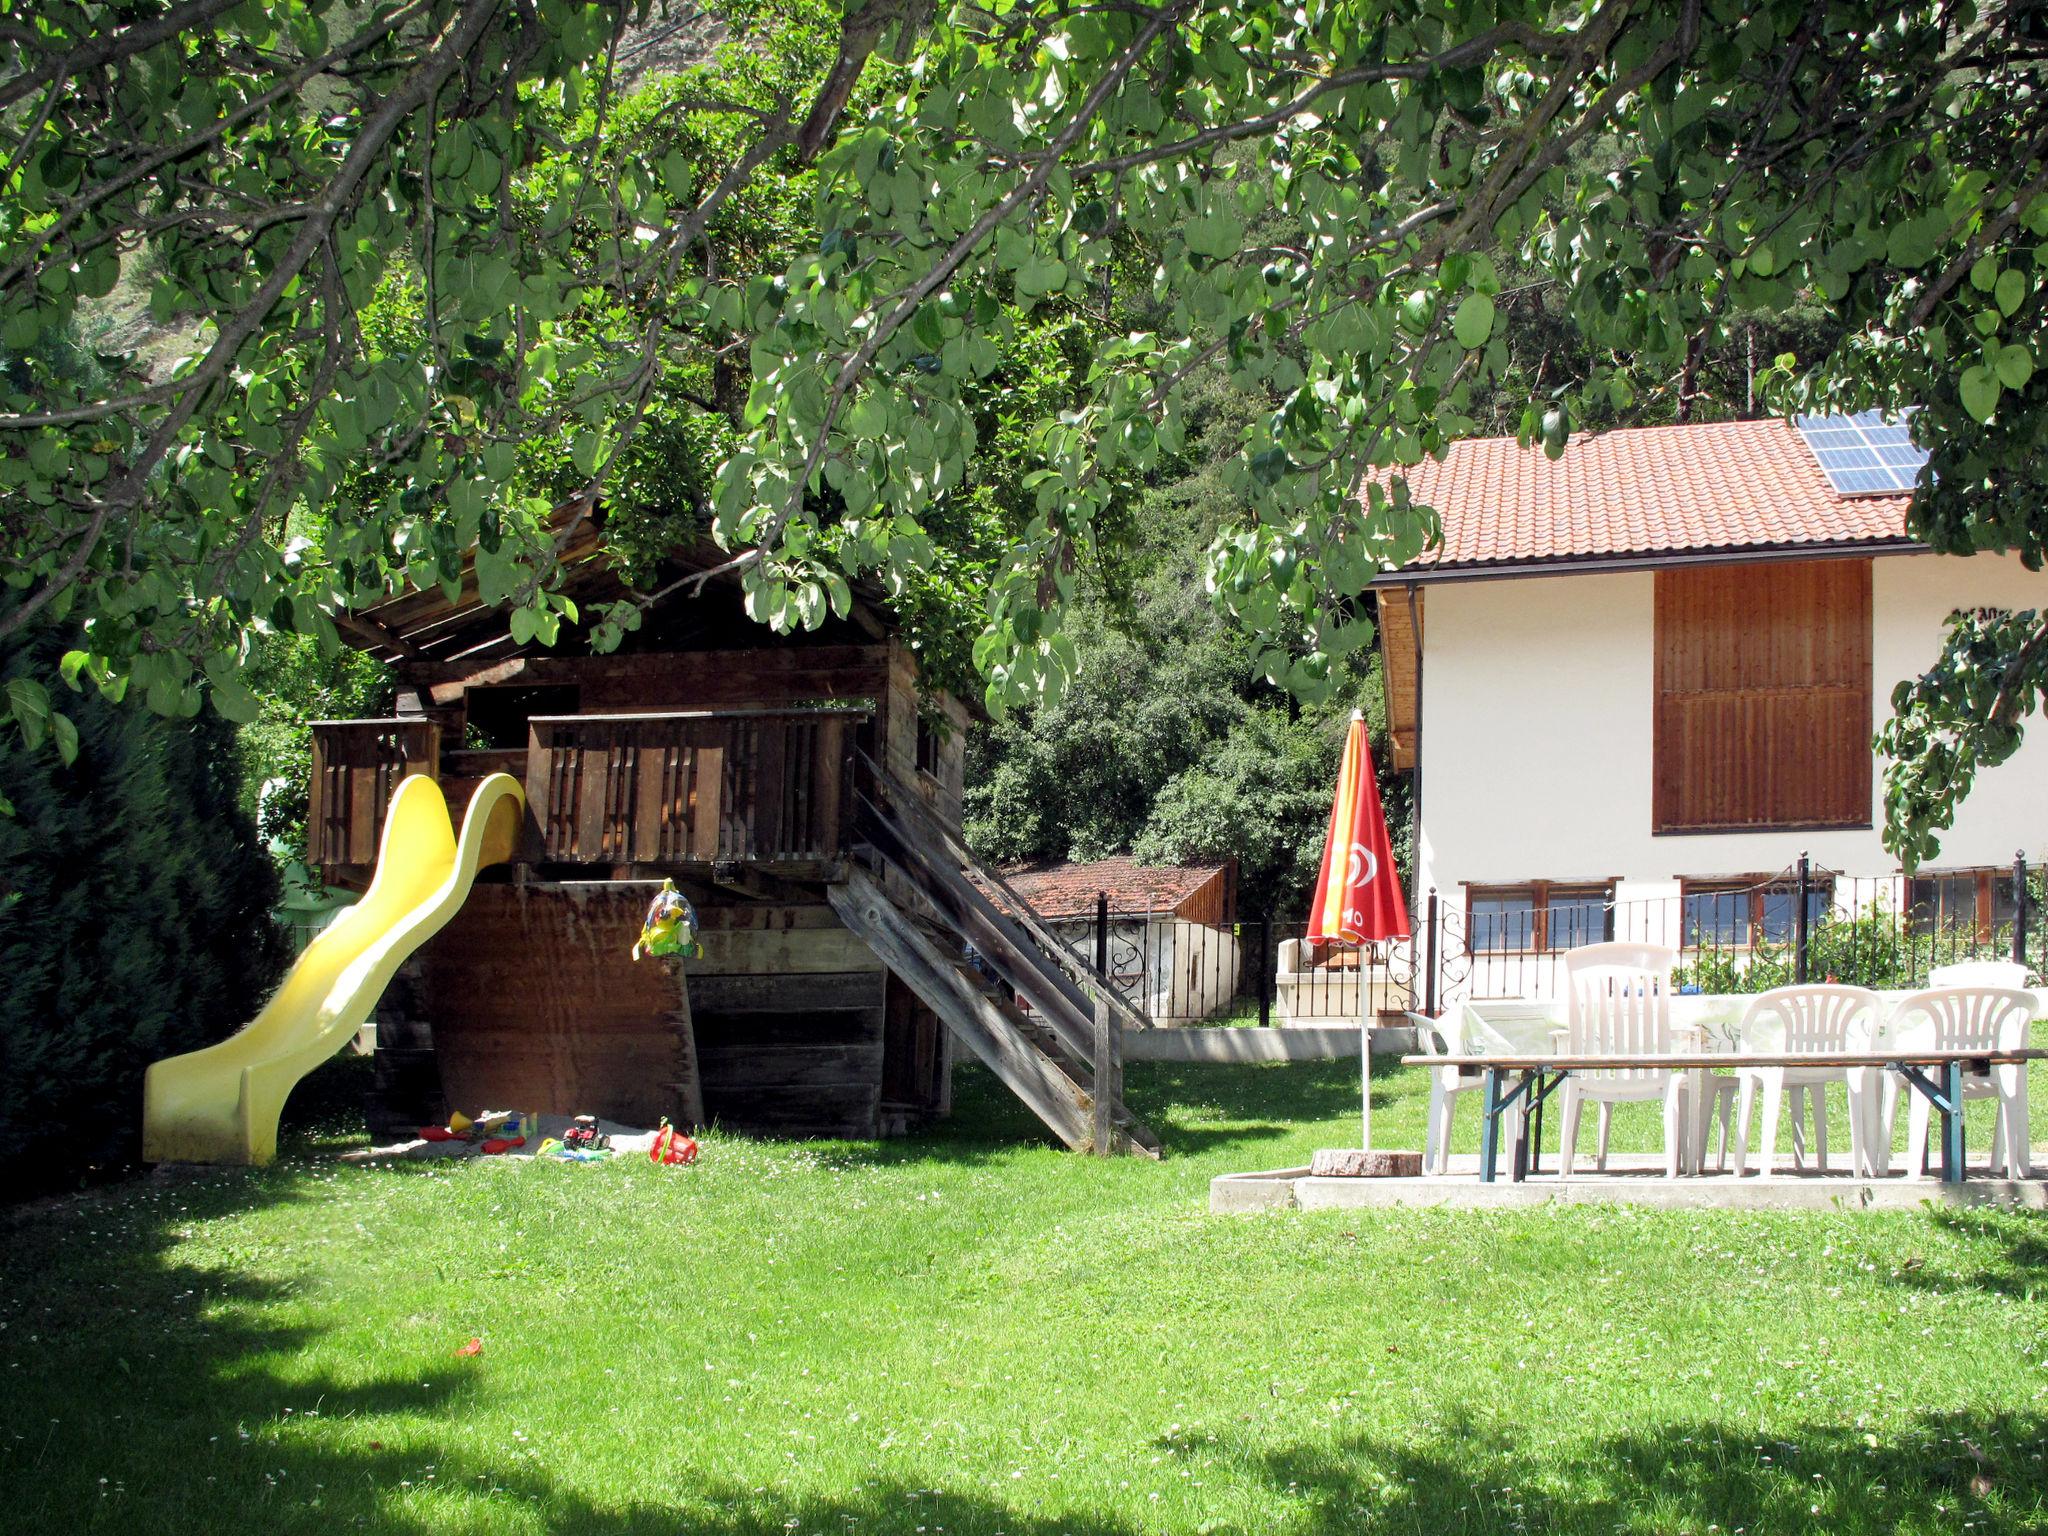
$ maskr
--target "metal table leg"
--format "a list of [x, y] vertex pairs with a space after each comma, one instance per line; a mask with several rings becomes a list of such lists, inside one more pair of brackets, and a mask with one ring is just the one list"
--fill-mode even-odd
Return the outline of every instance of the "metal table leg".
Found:
[[1518, 1183], [1526, 1181], [1530, 1170], [1530, 1128], [1532, 1119], [1540, 1106], [1540, 1099], [1534, 1089], [1540, 1077], [1540, 1069], [1536, 1071], [1522, 1071], [1519, 1092], [1522, 1099], [1522, 1110], [1518, 1118], [1514, 1143], [1511, 1179]]
[[1962, 1061], [1952, 1059], [1945, 1064], [1944, 1081], [1946, 1104], [1943, 1108], [1943, 1176], [1945, 1182], [1962, 1183], [1966, 1172], [1965, 1160], [1962, 1085]]
[[1923, 1068], [1907, 1063], [1898, 1063], [1896, 1069], [1912, 1090], [1923, 1094], [1942, 1118], [1942, 1182], [1962, 1183], [1966, 1174], [1962, 1085], [1963, 1062], [1958, 1058], [1941, 1064], [1939, 1083]]
[[1499, 1117], [1503, 1107], [1501, 1091], [1502, 1071], [1489, 1066], [1484, 1073], [1482, 1141], [1480, 1164], [1480, 1180], [1485, 1183], [1495, 1182], [1499, 1137]]

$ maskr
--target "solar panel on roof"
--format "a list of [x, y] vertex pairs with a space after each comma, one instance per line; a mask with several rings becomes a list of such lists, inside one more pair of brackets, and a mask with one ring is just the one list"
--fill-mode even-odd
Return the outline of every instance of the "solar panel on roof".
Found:
[[1836, 494], [1844, 496], [1895, 494], [1912, 491], [1929, 454], [1912, 443], [1906, 420], [1887, 421], [1879, 411], [1868, 411], [1849, 416], [1796, 416], [1795, 424]]

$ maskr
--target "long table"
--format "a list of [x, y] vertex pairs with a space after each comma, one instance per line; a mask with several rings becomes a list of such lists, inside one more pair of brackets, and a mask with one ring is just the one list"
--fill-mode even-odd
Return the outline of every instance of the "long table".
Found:
[[2005, 1050], [1902, 1050], [1859, 1053], [1678, 1052], [1659, 1054], [1562, 1054], [1406, 1055], [1402, 1064], [1485, 1073], [1480, 1180], [1496, 1181], [1501, 1118], [1519, 1102], [1528, 1110], [1519, 1119], [1512, 1152], [1511, 1181], [1524, 1181], [1530, 1170], [1530, 1125], [1535, 1113], [1552, 1092], [1574, 1072], [1627, 1070], [1696, 1072], [1751, 1067], [1802, 1067], [1879, 1068], [1897, 1071], [1942, 1116], [1942, 1181], [1959, 1184], [1965, 1178], [1962, 1081], [1964, 1070], [2048, 1059], [2048, 1050], [2029, 1048]]

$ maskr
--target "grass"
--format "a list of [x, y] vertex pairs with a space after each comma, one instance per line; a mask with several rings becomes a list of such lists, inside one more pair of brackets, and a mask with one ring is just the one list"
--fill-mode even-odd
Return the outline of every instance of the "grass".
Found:
[[[69, 1531], [493, 1533], [858, 1533], [1265, 1532], [2030, 1532], [2048, 1528], [2048, 1228], [2017, 1214], [1780, 1215], [1599, 1209], [1208, 1216], [1205, 1185], [1217, 1171], [1287, 1165], [1353, 1134], [1356, 1063], [1215, 1068], [1134, 1064], [1130, 1093], [1168, 1141], [1169, 1161], [1097, 1163], [1052, 1150], [980, 1073], [961, 1073], [959, 1116], [943, 1135], [875, 1146], [708, 1138], [698, 1168], [481, 1164], [372, 1170], [332, 1162], [346, 1122], [316, 1115], [275, 1169], [141, 1179], [17, 1215], [0, 1232], [0, 1481], [11, 1526]], [[1377, 1079], [1376, 1120], [1390, 1142], [1420, 1140], [1422, 1079], [1410, 1072]], [[346, 1098], [358, 1067], [337, 1065], [322, 1090]]]

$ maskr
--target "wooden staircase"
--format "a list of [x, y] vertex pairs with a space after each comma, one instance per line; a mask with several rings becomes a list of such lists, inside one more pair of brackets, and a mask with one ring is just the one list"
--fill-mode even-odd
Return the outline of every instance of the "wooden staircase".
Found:
[[1121, 1035], [1126, 1028], [1151, 1028], [1149, 1021], [1048, 931], [998, 875], [981, 864], [922, 798], [863, 755], [863, 784], [854, 796], [854, 835], [872, 864], [826, 890], [835, 912], [1060, 1139], [1073, 1149], [1161, 1156], [1158, 1138], [1122, 1101]]

